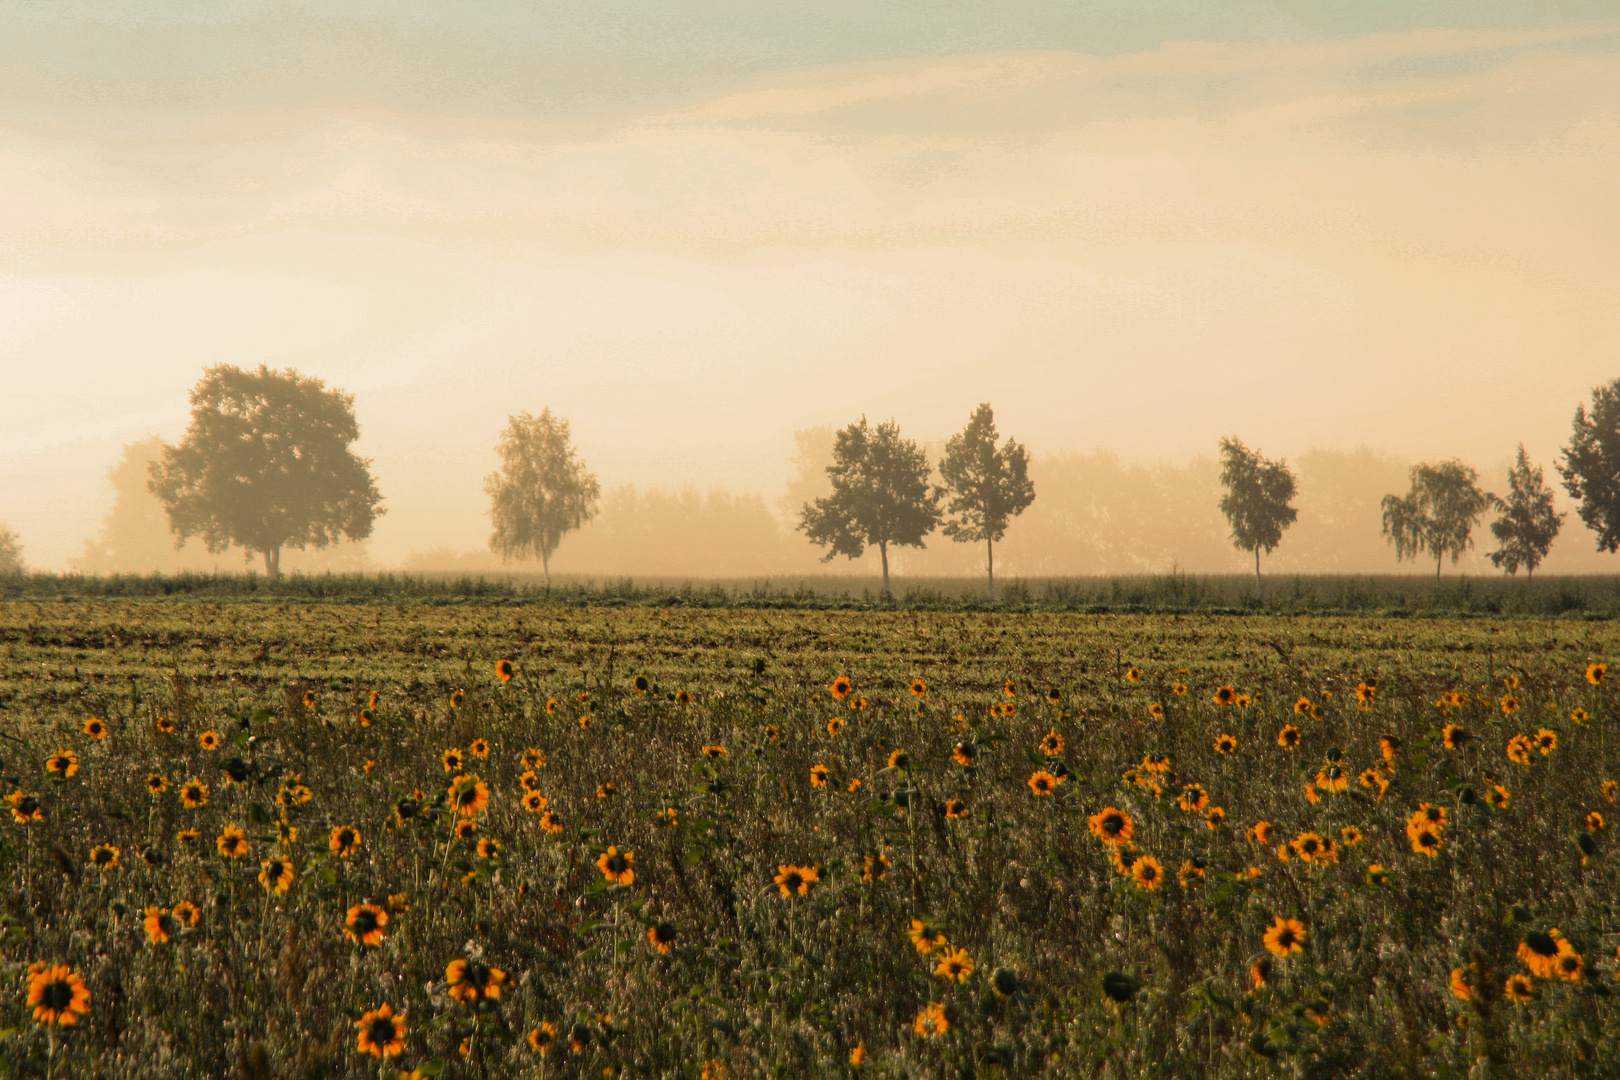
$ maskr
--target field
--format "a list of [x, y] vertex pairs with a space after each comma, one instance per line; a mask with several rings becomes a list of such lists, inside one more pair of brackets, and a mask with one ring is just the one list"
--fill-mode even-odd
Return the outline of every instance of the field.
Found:
[[592, 607], [17, 600], [0, 605], [0, 881], [0, 1076], [193, 1077], [596, 1076], [1615, 1076], [1620, 1055], [1614, 819], [1620, 736], [1608, 662], [1618, 637], [1608, 621]]

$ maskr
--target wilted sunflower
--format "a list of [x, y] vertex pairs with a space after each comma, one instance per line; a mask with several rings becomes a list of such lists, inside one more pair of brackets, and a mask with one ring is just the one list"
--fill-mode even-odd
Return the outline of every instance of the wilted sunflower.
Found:
[[1036, 770], [1029, 778], [1026, 783], [1034, 795], [1040, 797], [1051, 796], [1063, 779], [1045, 770]]
[[296, 877], [294, 864], [288, 856], [277, 856], [264, 861], [261, 866], [259, 881], [265, 889], [275, 895], [283, 895], [288, 892]]
[[1140, 856], [1131, 865], [1131, 877], [1137, 888], [1146, 891], [1155, 891], [1161, 888], [1164, 882], [1164, 872], [1162, 864], [1153, 856]]
[[463, 1003], [471, 1005], [483, 1000], [498, 1000], [501, 995], [501, 986], [508, 978], [503, 970], [480, 963], [457, 958], [447, 965], [445, 977], [451, 997]]
[[1502, 697], [1500, 703], [1501, 712], [1506, 715], [1511, 715], [1519, 710], [1520, 706], [1520, 700], [1515, 696], [1510, 694]]
[[1530, 765], [1532, 760], [1530, 755], [1532, 747], [1531, 741], [1525, 735], [1514, 735], [1508, 742], [1506, 746], [1506, 756], [1515, 763], [1524, 766]]
[[1303, 947], [1307, 934], [1304, 924], [1299, 920], [1276, 917], [1272, 926], [1265, 931], [1263, 938], [1265, 948], [1275, 956], [1285, 959], [1292, 954], [1303, 952]]
[[1195, 888], [1203, 884], [1206, 876], [1206, 866], [1203, 858], [1197, 858], [1190, 860], [1184, 861], [1179, 871], [1178, 882], [1183, 889]]
[[943, 1003], [932, 1002], [919, 1011], [913, 1025], [914, 1032], [920, 1037], [941, 1037], [949, 1032], [951, 1025]]
[[119, 866], [121, 853], [117, 847], [107, 844], [101, 844], [92, 849], [89, 860], [91, 865], [104, 872], [115, 869]]
[[1561, 952], [1562, 936], [1556, 928], [1547, 932], [1532, 931], [1526, 935], [1517, 948], [1516, 954], [1533, 975], [1542, 978], [1554, 978], [1554, 964]]
[[180, 921], [162, 907], [146, 907], [144, 913], [143, 928], [151, 945], [158, 945], [167, 943], [181, 931]]
[[384, 1004], [376, 1010], [365, 1012], [356, 1024], [359, 1029], [356, 1049], [360, 1052], [383, 1060], [401, 1055], [405, 1048], [404, 1038], [407, 1030], [403, 1017], [396, 1017], [390, 1005]]
[[1237, 693], [1234, 687], [1228, 685], [1217, 688], [1214, 697], [1214, 702], [1218, 705], [1223, 706], [1230, 706], [1235, 704]]
[[814, 867], [803, 867], [781, 864], [778, 868], [774, 881], [783, 897], [789, 897], [796, 893], [801, 897], [806, 895], [812, 885], [819, 881], [819, 873]]
[[476, 774], [464, 774], [454, 778], [447, 792], [448, 803], [458, 816], [465, 818], [472, 818], [480, 814], [487, 808], [490, 794], [488, 785]]
[[1209, 795], [1207, 791], [1202, 785], [1194, 783], [1184, 785], [1177, 801], [1177, 805], [1182, 811], [1192, 813], [1202, 812], [1209, 805]]
[[880, 853], [876, 855], [867, 855], [863, 857], [862, 881], [869, 883], [873, 883], [885, 877], [892, 864], [887, 855]]
[[1586, 667], [1585, 677], [1589, 684], [1594, 686], [1601, 685], [1606, 677], [1606, 664], [1600, 663], [1591, 663]]
[[1544, 756], [1548, 756], [1558, 748], [1558, 734], [1552, 730], [1543, 728], [1538, 730], [1534, 738], [1534, 747]]
[[1238, 745], [1236, 738], [1232, 735], [1223, 733], [1217, 736], [1213, 743], [1216, 753], [1227, 754], [1235, 753]]
[[79, 1018], [89, 1013], [91, 998], [90, 992], [76, 972], [66, 965], [48, 965], [37, 963], [30, 968], [26, 1007], [32, 1008], [34, 1021], [49, 1026], [68, 1027], [77, 1025]]
[[834, 699], [841, 701], [847, 698], [853, 692], [853, 683], [847, 676], [839, 676], [833, 680], [829, 688], [831, 694]]
[[74, 776], [79, 770], [79, 759], [77, 753], [69, 749], [59, 749], [47, 758], [45, 768], [48, 773], [66, 778]]
[[389, 915], [382, 907], [368, 902], [348, 908], [345, 920], [345, 933], [348, 938], [365, 946], [376, 947], [382, 943], [389, 920]]
[[973, 741], [969, 740], [963, 740], [956, 743], [952, 749], [953, 760], [959, 765], [965, 768], [971, 767], [975, 764], [978, 751]]
[[202, 749], [206, 751], [212, 751], [217, 749], [221, 744], [221, 738], [219, 734], [211, 730], [201, 732], [198, 738], [199, 744]]
[[230, 858], [244, 857], [248, 853], [249, 847], [245, 833], [242, 829], [230, 825], [226, 825], [216, 840], [216, 847], [220, 855]]
[[362, 836], [359, 830], [352, 826], [343, 825], [333, 828], [330, 833], [329, 840], [329, 848], [332, 854], [341, 858], [347, 858], [359, 851], [362, 845]]
[[965, 983], [975, 970], [975, 962], [965, 950], [956, 949], [944, 952], [934, 970], [934, 975], [960, 983]]
[[1408, 832], [1411, 847], [1414, 852], [1433, 858], [1437, 857], [1443, 846], [1442, 834], [1432, 827], [1426, 825]]
[[634, 851], [620, 852], [616, 846], [610, 846], [596, 858], [596, 865], [606, 881], [611, 884], [628, 887], [635, 882]]
[[1510, 1000], [1517, 1004], [1525, 1004], [1535, 999], [1535, 993], [1533, 985], [1528, 977], [1518, 974], [1507, 977], [1504, 986], [1504, 995]]
[[1292, 751], [1299, 746], [1302, 738], [1300, 731], [1291, 724], [1286, 724], [1280, 731], [1277, 738], [1277, 744], [1286, 750]]
[[1105, 843], [1117, 845], [1129, 842], [1134, 832], [1134, 824], [1129, 814], [1114, 807], [1107, 807], [1088, 818], [1088, 825], [1091, 832]]

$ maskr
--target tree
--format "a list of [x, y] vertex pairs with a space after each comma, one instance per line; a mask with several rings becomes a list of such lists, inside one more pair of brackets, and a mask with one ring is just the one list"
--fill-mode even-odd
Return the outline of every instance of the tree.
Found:
[[1028, 476], [1029, 455], [1026, 448], [1012, 439], [997, 449], [998, 436], [990, 404], [982, 402], [974, 412], [964, 430], [948, 439], [939, 469], [950, 497], [945, 510], [954, 517], [944, 525], [943, 533], [961, 543], [986, 542], [989, 591], [994, 596], [993, 544], [1001, 540], [1012, 517], [1021, 514], [1034, 500], [1034, 488]]
[[1582, 404], [1573, 418], [1571, 443], [1562, 450], [1563, 460], [1556, 465], [1569, 495], [1580, 503], [1578, 513], [1581, 520], [1598, 535], [1597, 550], [1613, 553], [1620, 547], [1620, 378], [1592, 390], [1591, 412]]
[[885, 593], [889, 590], [888, 547], [894, 545], [922, 547], [924, 537], [940, 523], [940, 491], [929, 484], [931, 470], [925, 452], [914, 442], [902, 438], [893, 419], [872, 428], [864, 417], [836, 433], [833, 463], [826, 471], [834, 489], [831, 495], [803, 505], [799, 527], [813, 543], [828, 548], [823, 563], [838, 555], [859, 558], [870, 544], [879, 548]]
[[1236, 437], [1224, 437], [1220, 440], [1221, 482], [1226, 491], [1219, 504], [1231, 527], [1231, 540], [1239, 550], [1254, 552], [1258, 596], [1261, 588], [1260, 559], [1262, 550], [1269, 554], [1279, 543], [1283, 532], [1297, 519], [1297, 509], [1289, 505], [1297, 490], [1296, 478], [1284, 461], [1269, 461], [1256, 450], [1252, 452]]
[[383, 512], [368, 462], [349, 449], [359, 433], [351, 396], [293, 370], [273, 371], [261, 365], [256, 373], [221, 364], [207, 370], [191, 394], [192, 417], [186, 435], [178, 445], [164, 447], [161, 459], [150, 466], [149, 488], [163, 503], [179, 547], [191, 536], [199, 535], [210, 552], [221, 552], [234, 543], [263, 557], [266, 575], [278, 577], [282, 548], [324, 548], [344, 536], [358, 540], [369, 536], [375, 520]]
[[1520, 444], [1515, 465], [1509, 472], [1509, 496], [1501, 505], [1504, 515], [1490, 526], [1501, 547], [1487, 556], [1494, 565], [1514, 576], [1521, 565], [1527, 570], [1527, 581], [1545, 557], [1561, 527], [1563, 514], [1554, 512], [1553, 493], [1545, 487], [1543, 469], [1530, 465], [1524, 446]]
[[22, 549], [18, 534], [7, 525], [0, 523], [0, 575], [19, 574], [23, 572]]
[[582, 526], [594, 515], [601, 488], [572, 448], [568, 420], [553, 416], [547, 407], [537, 418], [525, 412], [511, 416], [496, 448], [502, 462], [499, 470], [486, 478], [485, 487], [491, 501], [492, 532], [489, 546], [507, 561], [527, 555], [540, 557], [549, 584], [549, 560], [565, 534]]
[[1411, 486], [1407, 496], [1385, 495], [1382, 501], [1383, 533], [1396, 547], [1398, 559], [1416, 558], [1419, 553], [1427, 552], [1436, 558], [1436, 576], [1438, 582], [1444, 557], [1449, 555], [1454, 564], [1473, 544], [1471, 533], [1474, 525], [1486, 509], [1501, 503], [1496, 497], [1478, 489], [1478, 471], [1456, 460], [1436, 464], [1422, 463], [1412, 466], [1409, 474]]

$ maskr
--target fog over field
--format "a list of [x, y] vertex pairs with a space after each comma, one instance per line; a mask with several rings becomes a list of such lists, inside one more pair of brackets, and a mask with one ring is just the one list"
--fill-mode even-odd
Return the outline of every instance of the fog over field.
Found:
[[[138, 476], [157, 444], [182, 435], [189, 391], [209, 365], [293, 367], [351, 393], [386, 514], [360, 548], [287, 558], [285, 567], [492, 569], [484, 479], [508, 414], [547, 408], [571, 422], [575, 446], [603, 485], [599, 519], [561, 543], [555, 571], [676, 575], [848, 572], [791, 531], [795, 507], [818, 489], [832, 430], [866, 414], [939, 451], [980, 401], [1032, 452], [1036, 499], [996, 553], [1008, 575], [1247, 570], [1217, 509], [1216, 440], [1233, 433], [1299, 473], [1299, 521], [1265, 565], [1279, 573], [1407, 570], [1379, 535], [1378, 498], [1404, 489], [1409, 464], [1459, 456], [1498, 492], [1520, 441], [1549, 477], [1577, 404], [1620, 369], [1620, 23], [1609, 4], [1566, 5], [1555, 22], [1537, 5], [1262, 3], [1158, 6], [1155, 14], [1017, 0], [1000, 4], [591, 4], [42, 4], [0, 1], [0, 506], [34, 569], [242, 568], [242, 556], [171, 550]], [[983, 553], [935, 534], [926, 551], [899, 554], [901, 574], [973, 574]], [[1572, 512], [1543, 572], [1613, 572]], [[1457, 569], [1493, 573], [1477, 553]]]

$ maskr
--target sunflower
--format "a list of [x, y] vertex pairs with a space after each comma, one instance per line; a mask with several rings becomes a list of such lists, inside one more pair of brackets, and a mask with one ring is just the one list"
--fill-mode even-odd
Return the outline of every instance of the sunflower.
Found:
[[1055, 792], [1062, 779], [1045, 770], [1036, 770], [1029, 778], [1026, 783], [1034, 795], [1039, 797], [1050, 796]]
[[1356, 691], [1358, 706], [1364, 708], [1369, 708], [1375, 703], [1377, 690], [1376, 681], [1366, 681], [1358, 684]]
[[975, 963], [966, 950], [958, 949], [945, 951], [934, 970], [934, 975], [960, 983], [965, 983], [975, 970]]
[[404, 1039], [407, 1029], [402, 1016], [396, 1017], [390, 1005], [384, 1003], [380, 1008], [364, 1013], [356, 1025], [359, 1029], [357, 1048], [358, 1052], [382, 1059], [394, 1058], [402, 1054], [405, 1048]]
[[1414, 852], [1433, 858], [1437, 857], [1443, 845], [1442, 834], [1431, 826], [1423, 826], [1409, 832], [1409, 836], [1411, 847]]
[[1620, 797], [1620, 782], [1612, 780], [1606, 780], [1601, 784], [1600, 791], [1604, 798], [1611, 803], [1615, 803]]
[[862, 881], [872, 883], [885, 877], [892, 864], [887, 855], [880, 853], [876, 855], [865, 855], [863, 861]]
[[283, 806], [302, 806], [313, 800], [313, 793], [309, 787], [301, 782], [301, 774], [294, 776], [278, 790], [277, 804]]
[[1502, 697], [1500, 701], [1500, 708], [1504, 715], [1511, 715], [1519, 711], [1521, 704], [1519, 698], [1510, 694]]
[[465, 774], [454, 777], [447, 793], [449, 805], [459, 817], [468, 818], [475, 817], [487, 808], [489, 800], [489, 786], [476, 774]]
[[671, 951], [678, 937], [678, 931], [674, 924], [666, 922], [659, 922], [649, 927], [646, 933], [646, 938], [659, 954], [668, 955]]
[[1507, 788], [1499, 784], [1491, 786], [1486, 793], [1486, 800], [1492, 807], [1498, 810], [1506, 810], [1510, 804], [1511, 794]]
[[1314, 832], [1304, 832], [1289, 842], [1289, 847], [1300, 860], [1308, 864], [1314, 864], [1323, 859], [1327, 847], [1322, 837]]
[[278, 843], [283, 846], [290, 847], [298, 842], [299, 828], [293, 825], [284, 814], [277, 822]]
[[477, 854], [482, 858], [489, 860], [497, 860], [501, 854], [501, 845], [499, 841], [491, 837], [482, 837], [476, 847]]
[[1217, 705], [1224, 706], [1230, 706], [1235, 704], [1237, 693], [1234, 687], [1227, 685], [1218, 688], [1215, 693], [1214, 700]]
[[1056, 705], [1062, 701], [1062, 692], [1057, 688], [1052, 686], [1048, 686], [1045, 693], [1045, 697], [1049, 704]]
[[288, 892], [295, 879], [295, 868], [291, 858], [284, 855], [270, 858], [262, 863], [259, 881], [266, 890], [275, 895], [283, 895]]
[[853, 691], [853, 682], [846, 676], [839, 676], [831, 682], [829, 689], [832, 696], [835, 700], [844, 701]]
[[522, 798], [522, 804], [527, 811], [535, 813], [543, 812], [549, 804], [549, 800], [537, 791], [527, 791]]
[[496, 662], [495, 671], [497, 678], [504, 683], [509, 683], [512, 679], [514, 675], [514, 666], [511, 660], [507, 659], [501, 659]]
[[212, 751], [217, 749], [221, 744], [221, 738], [219, 734], [211, 730], [201, 732], [198, 738], [199, 744], [202, 749], [206, 751]]
[[1301, 739], [1301, 732], [1291, 724], [1286, 724], [1280, 731], [1277, 738], [1277, 744], [1286, 750], [1292, 751], [1300, 745]]
[[783, 864], [779, 866], [774, 881], [783, 897], [791, 897], [795, 892], [801, 897], [806, 895], [812, 885], [819, 881], [819, 872], [811, 867], [802, 867]]
[[914, 678], [911, 682], [909, 687], [910, 691], [915, 697], [920, 698], [925, 697], [928, 692], [928, 687], [925, 681], [920, 678]]
[[329, 848], [332, 854], [341, 858], [347, 858], [359, 851], [362, 845], [362, 836], [359, 830], [352, 826], [343, 825], [333, 828], [330, 833], [329, 840]]
[[960, 819], [967, 816], [967, 809], [965, 803], [960, 799], [953, 798], [946, 801], [944, 805], [944, 811], [946, 819]]
[[118, 868], [120, 861], [120, 848], [107, 844], [101, 844], [92, 849], [89, 860], [91, 865], [102, 871], [108, 871]]
[[1066, 744], [1065, 738], [1053, 728], [1040, 740], [1039, 747], [1040, 752], [1049, 757], [1055, 757], [1061, 755], [1064, 751]]
[[1155, 702], [1148, 706], [1149, 717], [1156, 720], [1164, 718], [1165, 713], [1164, 707], [1161, 703]]
[[1209, 805], [1209, 795], [1207, 791], [1202, 785], [1194, 783], [1184, 785], [1177, 801], [1177, 805], [1183, 812], [1194, 813], [1202, 812]]
[[912, 1028], [918, 1037], [939, 1037], [948, 1033], [951, 1026], [944, 1004], [937, 1002], [931, 1002], [918, 1012]]
[[1293, 705], [1293, 711], [1295, 715], [1310, 718], [1316, 717], [1317, 713], [1316, 707], [1307, 696], [1300, 696]]
[[1558, 748], [1558, 734], [1552, 730], [1543, 728], [1538, 730], [1534, 738], [1534, 747], [1544, 756], [1548, 756]]
[[1118, 845], [1130, 842], [1134, 832], [1134, 824], [1129, 814], [1114, 807], [1107, 807], [1088, 818], [1088, 825], [1091, 833], [1107, 844]]
[[1320, 803], [1320, 795], [1314, 782], [1307, 782], [1304, 786], [1303, 793], [1307, 801], [1313, 804]]
[[869, 702], [865, 697], [857, 697], [849, 700], [848, 706], [852, 711], [859, 712], [864, 711], [868, 708]]
[[174, 732], [176, 728], [176, 724], [172, 716], [165, 714], [161, 714], [155, 722], [157, 729], [164, 734], [170, 734]]
[[1529, 766], [1532, 760], [1530, 756], [1532, 744], [1529, 738], [1523, 735], [1514, 735], [1508, 742], [1506, 746], [1506, 756], [1512, 761], [1523, 766]]
[[766, 724], [763, 729], [763, 733], [767, 741], [773, 743], [779, 742], [780, 731], [776, 724]]
[[90, 718], [85, 721], [82, 729], [84, 734], [92, 740], [99, 740], [105, 738], [109, 732], [106, 722], [99, 718]]
[[1223, 807], [1215, 806], [1210, 808], [1203, 814], [1207, 829], [1216, 830], [1223, 824], [1227, 815]]
[[345, 935], [351, 940], [366, 946], [375, 947], [381, 944], [385, 935], [385, 929], [389, 921], [389, 915], [382, 907], [368, 902], [348, 908], [345, 920]]
[[702, 748], [701, 752], [704, 757], [712, 761], [717, 760], [728, 756], [728, 751], [724, 746], [716, 745], [707, 745]]
[[1261, 957], [1251, 964], [1249, 971], [1252, 989], [1259, 990], [1268, 984], [1273, 968], [1273, 962], [1270, 956]]
[[1275, 956], [1285, 959], [1292, 954], [1302, 952], [1307, 935], [1305, 925], [1299, 920], [1276, 917], [1272, 926], [1265, 931], [1263, 941], [1265, 948]]
[[1116, 873], [1129, 877], [1136, 860], [1140, 857], [1134, 850], [1134, 845], [1128, 842], [1112, 846], [1111, 851], [1111, 860]]
[[889, 754], [887, 768], [904, 771], [910, 768], [910, 758], [908, 753], [902, 749], [896, 749]]
[[450, 995], [462, 1003], [471, 1005], [483, 1000], [498, 1000], [501, 995], [501, 986], [508, 978], [503, 970], [463, 959], [455, 959], [447, 965], [445, 976]]
[[176, 833], [176, 840], [181, 843], [188, 844], [194, 843], [200, 840], [201, 835], [198, 830], [188, 828], [180, 830]]
[[972, 740], [963, 740], [956, 743], [952, 749], [953, 760], [959, 765], [965, 768], [972, 767], [975, 763], [977, 755], [977, 748]]
[[1529, 978], [1523, 975], [1515, 974], [1507, 978], [1504, 985], [1504, 996], [1517, 1004], [1525, 1004], [1535, 999], [1535, 993], [1533, 985]]
[[220, 855], [230, 858], [236, 858], [243, 857], [248, 853], [249, 847], [244, 830], [231, 825], [226, 825], [216, 841], [216, 847]]
[[533, 1050], [543, 1055], [549, 1054], [557, 1045], [557, 1031], [554, 1024], [548, 1021], [542, 1023], [527, 1034], [527, 1041]]
[[1183, 889], [1195, 888], [1204, 882], [1206, 875], [1206, 866], [1202, 858], [1197, 858], [1183, 862], [1178, 877], [1178, 882]]
[[1386, 762], [1393, 763], [1397, 755], [1403, 748], [1404, 744], [1397, 736], [1387, 733], [1379, 738], [1379, 742], [1381, 755]]
[[1426, 803], [1420, 803], [1418, 810], [1409, 818], [1408, 829], [1409, 834], [1416, 828], [1425, 826], [1432, 827], [1437, 831], [1443, 831], [1449, 823], [1449, 815], [1445, 808], [1437, 805]]
[[1356, 846], [1360, 844], [1364, 838], [1363, 832], [1356, 825], [1346, 825], [1340, 829], [1341, 840], [1348, 846]]
[[1229, 734], [1222, 733], [1214, 741], [1214, 748], [1217, 753], [1226, 754], [1232, 754], [1236, 751], [1238, 743], [1235, 737]]
[[458, 709], [464, 704], [466, 697], [466, 692], [462, 689], [458, 688], [452, 692], [449, 698], [449, 703], [452, 709]]
[[1516, 954], [1534, 976], [1545, 978], [1554, 977], [1554, 964], [1562, 951], [1563, 939], [1559, 931], [1554, 929], [1547, 932], [1530, 931], [1517, 947]]
[[1603, 830], [1606, 826], [1606, 821], [1601, 812], [1595, 811], [1591, 811], [1586, 814], [1584, 818], [1584, 824], [1588, 831], [1595, 832]]
[[1009, 678], [1004, 683], [1002, 688], [1004, 696], [1008, 698], [1014, 698], [1017, 693], [1017, 687], [1014, 681]]
[[1570, 712], [1570, 720], [1578, 725], [1584, 725], [1590, 721], [1591, 716], [1585, 709], [1577, 707]]
[[1248, 840], [1252, 843], [1262, 846], [1269, 845], [1272, 835], [1272, 825], [1264, 820], [1258, 822], [1247, 831]]
[[634, 851], [620, 852], [616, 846], [609, 846], [596, 860], [597, 867], [607, 882], [614, 885], [629, 886], [633, 884], [635, 879], [634, 862]]
[[1453, 969], [1450, 974], [1450, 990], [1454, 997], [1463, 1001], [1472, 1001], [1476, 996], [1476, 992], [1468, 980], [1468, 976], [1477, 976], [1478, 972], [1477, 965], [1470, 963], [1466, 969], [1461, 967]]
[[181, 932], [180, 922], [172, 914], [160, 907], [147, 907], [144, 912], [143, 927], [151, 945], [158, 945], [166, 943]]
[[827, 788], [830, 769], [824, 764], [818, 764], [811, 767], [810, 772], [810, 781], [813, 788]]
[[1338, 765], [1330, 765], [1317, 773], [1315, 779], [1316, 786], [1320, 789], [1334, 793], [1342, 793], [1347, 789], [1349, 780], [1348, 773]]
[[1131, 865], [1131, 877], [1137, 888], [1146, 891], [1155, 891], [1161, 888], [1164, 882], [1164, 872], [1162, 864], [1153, 856], [1139, 856]]
[[539, 787], [538, 777], [533, 769], [526, 769], [518, 778], [519, 787], [526, 792], [538, 791]]
[[565, 830], [561, 817], [554, 811], [548, 810], [542, 813], [539, 824], [550, 835], [559, 835]]
[[68, 966], [37, 964], [30, 968], [26, 1006], [33, 1009], [33, 1019], [37, 1022], [49, 1026], [67, 1027], [76, 1025], [80, 1017], [89, 1013], [91, 996], [79, 975]]
[[462, 751], [458, 748], [451, 748], [444, 751], [441, 756], [441, 762], [446, 773], [453, 774], [460, 772], [463, 767], [464, 759]]
[[1143, 677], [1142, 672], [1136, 666], [1131, 666], [1126, 669], [1125, 675], [1126, 680], [1133, 684], [1140, 683]]
[[472, 819], [462, 819], [455, 824], [452, 831], [456, 838], [464, 840], [469, 839], [476, 835], [478, 831], [478, 823]]
[[846, 721], [840, 717], [833, 717], [827, 721], [826, 726], [827, 733], [831, 737], [835, 737], [842, 733], [846, 725]]
[[74, 776], [79, 770], [79, 759], [77, 753], [69, 749], [59, 749], [47, 758], [45, 766], [47, 773], [67, 778]]
[[1582, 982], [1584, 973], [1585, 959], [1566, 941], [1560, 940], [1559, 945], [1559, 953], [1552, 965], [1553, 975], [1562, 980], [1572, 982]]
[[1592, 663], [1587, 666], [1585, 674], [1586, 681], [1593, 686], [1601, 685], [1606, 677], [1606, 664], [1600, 663]]
[[1384, 884], [1388, 876], [1387, 871], [1383, 865], [1378, 863], [1368, 865], [1365, 875], [1365, 879], [1368, 884], [1376, 887]]

